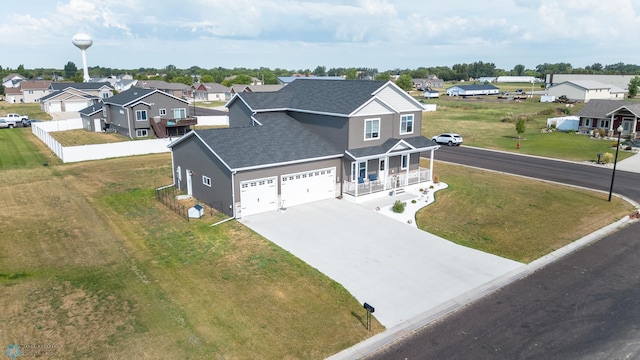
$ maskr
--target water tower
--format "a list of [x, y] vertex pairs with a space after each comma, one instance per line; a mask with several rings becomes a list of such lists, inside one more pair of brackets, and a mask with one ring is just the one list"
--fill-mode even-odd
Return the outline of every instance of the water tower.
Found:
[[75, 46], [81, 49], [82, 55], [84, 77], [84, 82], [88, 82], [90, 79], [88, 72], [87, 60], [86, 55], [86, 50], [92, 45], [93, 41], [89, 35], [83, 33], [79, 33], [74, 35], [72, 41]]

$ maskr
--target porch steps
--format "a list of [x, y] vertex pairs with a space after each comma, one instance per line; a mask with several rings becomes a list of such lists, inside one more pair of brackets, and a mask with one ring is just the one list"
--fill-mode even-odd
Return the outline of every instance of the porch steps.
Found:
[[396, 195], [405, 193], [405, 192], [404, 188], [397, 188], [396, 190], [395, 188], [395, 193]]

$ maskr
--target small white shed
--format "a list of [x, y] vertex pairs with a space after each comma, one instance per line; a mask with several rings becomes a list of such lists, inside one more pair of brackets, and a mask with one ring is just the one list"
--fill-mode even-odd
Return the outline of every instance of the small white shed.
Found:
[[552, 127], [550, 126], [555, 125], [556, 129], [562, 131], [578, 131], [579, 127], [579, 116], [564, 116], [566, 117], [547, 118], [547, 127]]
[[190, 208], [189, 207], [188, 214], [189, 218], [201, 218], [204, 214], [204, 207], [199, 204], [197, 204]]

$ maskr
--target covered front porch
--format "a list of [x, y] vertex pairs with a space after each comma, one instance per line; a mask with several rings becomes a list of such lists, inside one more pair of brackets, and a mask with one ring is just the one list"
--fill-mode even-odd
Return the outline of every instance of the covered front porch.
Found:
[[[406, 186], [432, 182], [434, 158], [434, 154], [440, 145], [434, 145], [429, 141], [419, 141], [417, 145], [423, 145], [418, 147], [405, 140], [400, 140], [381, 154], [380, 148], [370, 149], [357, 149], [360, 151], [347, 151], [345, 168], [349, 170], [343, 178], [342, 187], [342, 193], [349, 196], [356, 197], [377, 193], [391, 193], [402, 192]], [[420, 167], [420, 157], [424, 152], [430, 157], [429, 168]]]

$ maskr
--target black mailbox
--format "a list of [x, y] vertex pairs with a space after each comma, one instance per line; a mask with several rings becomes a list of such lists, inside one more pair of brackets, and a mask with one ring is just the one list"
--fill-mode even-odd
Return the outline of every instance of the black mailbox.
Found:
[[365, 302], [363, 305], [363, 306], [368, 312], [373, 313], [375, 311], [374, 307], [370, 305]]

